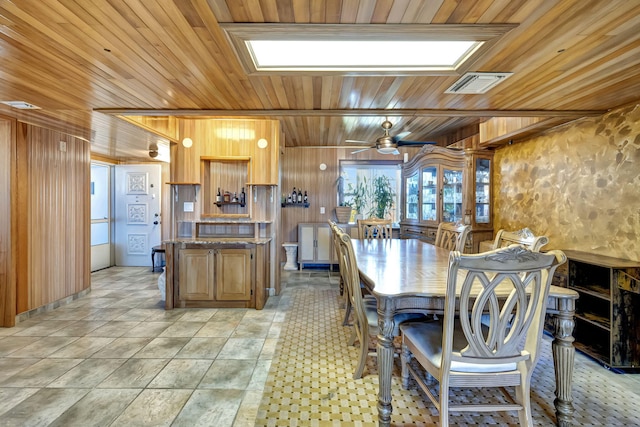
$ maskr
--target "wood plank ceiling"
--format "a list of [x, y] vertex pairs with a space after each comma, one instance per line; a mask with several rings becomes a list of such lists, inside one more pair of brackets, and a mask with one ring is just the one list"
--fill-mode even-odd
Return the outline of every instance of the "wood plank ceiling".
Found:
[[[0, 101], [20, 100], [39, 106], [41, 110], [17, 110], [0, 104], [0, 113], [28, 122], [62, 129], [92, 141], [94, 152], [118, 158], [145, 155], [151, 135], [105, 113], [121, 112], [232, 117], [259, 116], [281, 119], [287, 146], [345, 146], [345, 139], [372, 141], [381, 134], [380, 123], [388, 116], [394, 124], [394, 132], [411, 131], [408, 140], [440, 140], [486, 118], [497, 116], [565, 116], [569, 118], [605, 110], [640, 100], [640, 1], [621, 0], [601, 1], [491, 0], [470, 1], [458, 0], [200, 0], [50, 0], [42, 1], [0, 1]], [[458, 76], [390, 76], [246, 75], [228, 42], [219, 23], [439, 24], [517, 24], [469, 71], [509, 71], [515, 74], [484, 95], [443, 94]]]

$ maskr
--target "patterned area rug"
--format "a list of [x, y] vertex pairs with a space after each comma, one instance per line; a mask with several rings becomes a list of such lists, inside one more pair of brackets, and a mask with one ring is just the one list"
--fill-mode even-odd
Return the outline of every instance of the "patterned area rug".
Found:
[[[339, 308], [341, 299], [337, 290], [298, 289], [291, 291], [292, 301], [265, 386], [255, 426], [377, 426], [377, 396], [378, 384], [375, 357], [370, 357], [363, 378], [358, 380], [352, 378], [357, 359], [357, 348], [347, 345], [351, 328], [342, 326], [343, 311]], [[582, 356], [577, 356], [574, 383], [575, 425], [637, 425], [640, 413], [633, 402], [637, 402], [639, 396], [631, 391], [631, 385], [623, 390], [614, 390], [607, 386], [606, 375], [615, 375]], [[399, 358], [396, 364], [392, 385], [393, 406], [392, 425], [397, 426], [435, 426], [438, 419], [436, 410], [414, 383], [408, 391], [401, 388]], [[542, 357], [534, 373], [532, 388], [532, 409], [535, 425], [548, 426], [556, 424], [553, 403], [555, 384], [552, 362], [550, 339], [545, 337]], [[480, 425], [518, 425], [518, 416], [514, 412], [483, 415], [463, 413], [450, 416], [450, 424], [459, 426]], [[601, 400], [589, 390], [599, 390], [606, 393], [619, 393], [620, 399], [615, 402], [616, 408], [609, 406], [599, 408]], [[487, 391], [454, 390], [457, 399], [471, 401], [482, 399]]]

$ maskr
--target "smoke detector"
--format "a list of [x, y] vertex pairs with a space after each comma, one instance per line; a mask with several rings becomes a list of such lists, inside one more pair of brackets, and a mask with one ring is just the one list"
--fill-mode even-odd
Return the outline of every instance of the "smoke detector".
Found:
[[457, 81], [445, 91], [445, 93], [464, 94], [481, 94], [486, 92], [513, 74], [508, 72], [501, 73], [489, 72], [470, 72], [465, 74]]

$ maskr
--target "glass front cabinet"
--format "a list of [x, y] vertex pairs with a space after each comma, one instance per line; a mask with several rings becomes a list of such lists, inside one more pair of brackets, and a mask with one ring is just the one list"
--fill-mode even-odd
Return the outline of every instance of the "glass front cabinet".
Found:
[[471, 228], [465, 252], [470, 253], [478, 252], [479, 241], [493, 239], [491, 185], [491, 172], [493, 152], [485, 151], [459, 150], [429, 145], [424, 147], [413, 159], [403, 165], [403, 189], [402, 218], [400, 224], [402, 238], [418, 238], [433, 244], [439, 222], [452, 222], [470, 224]]

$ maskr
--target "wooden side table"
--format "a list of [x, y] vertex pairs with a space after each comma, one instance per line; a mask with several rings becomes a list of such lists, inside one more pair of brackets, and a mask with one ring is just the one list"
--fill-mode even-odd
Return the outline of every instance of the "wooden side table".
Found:
[[157, 245], [152, 248], [151, 256], [152, 264], [152, 272], [155, 272], [155, 257], [156, 253], [165, 254], [165, 250], [164, 245]]

